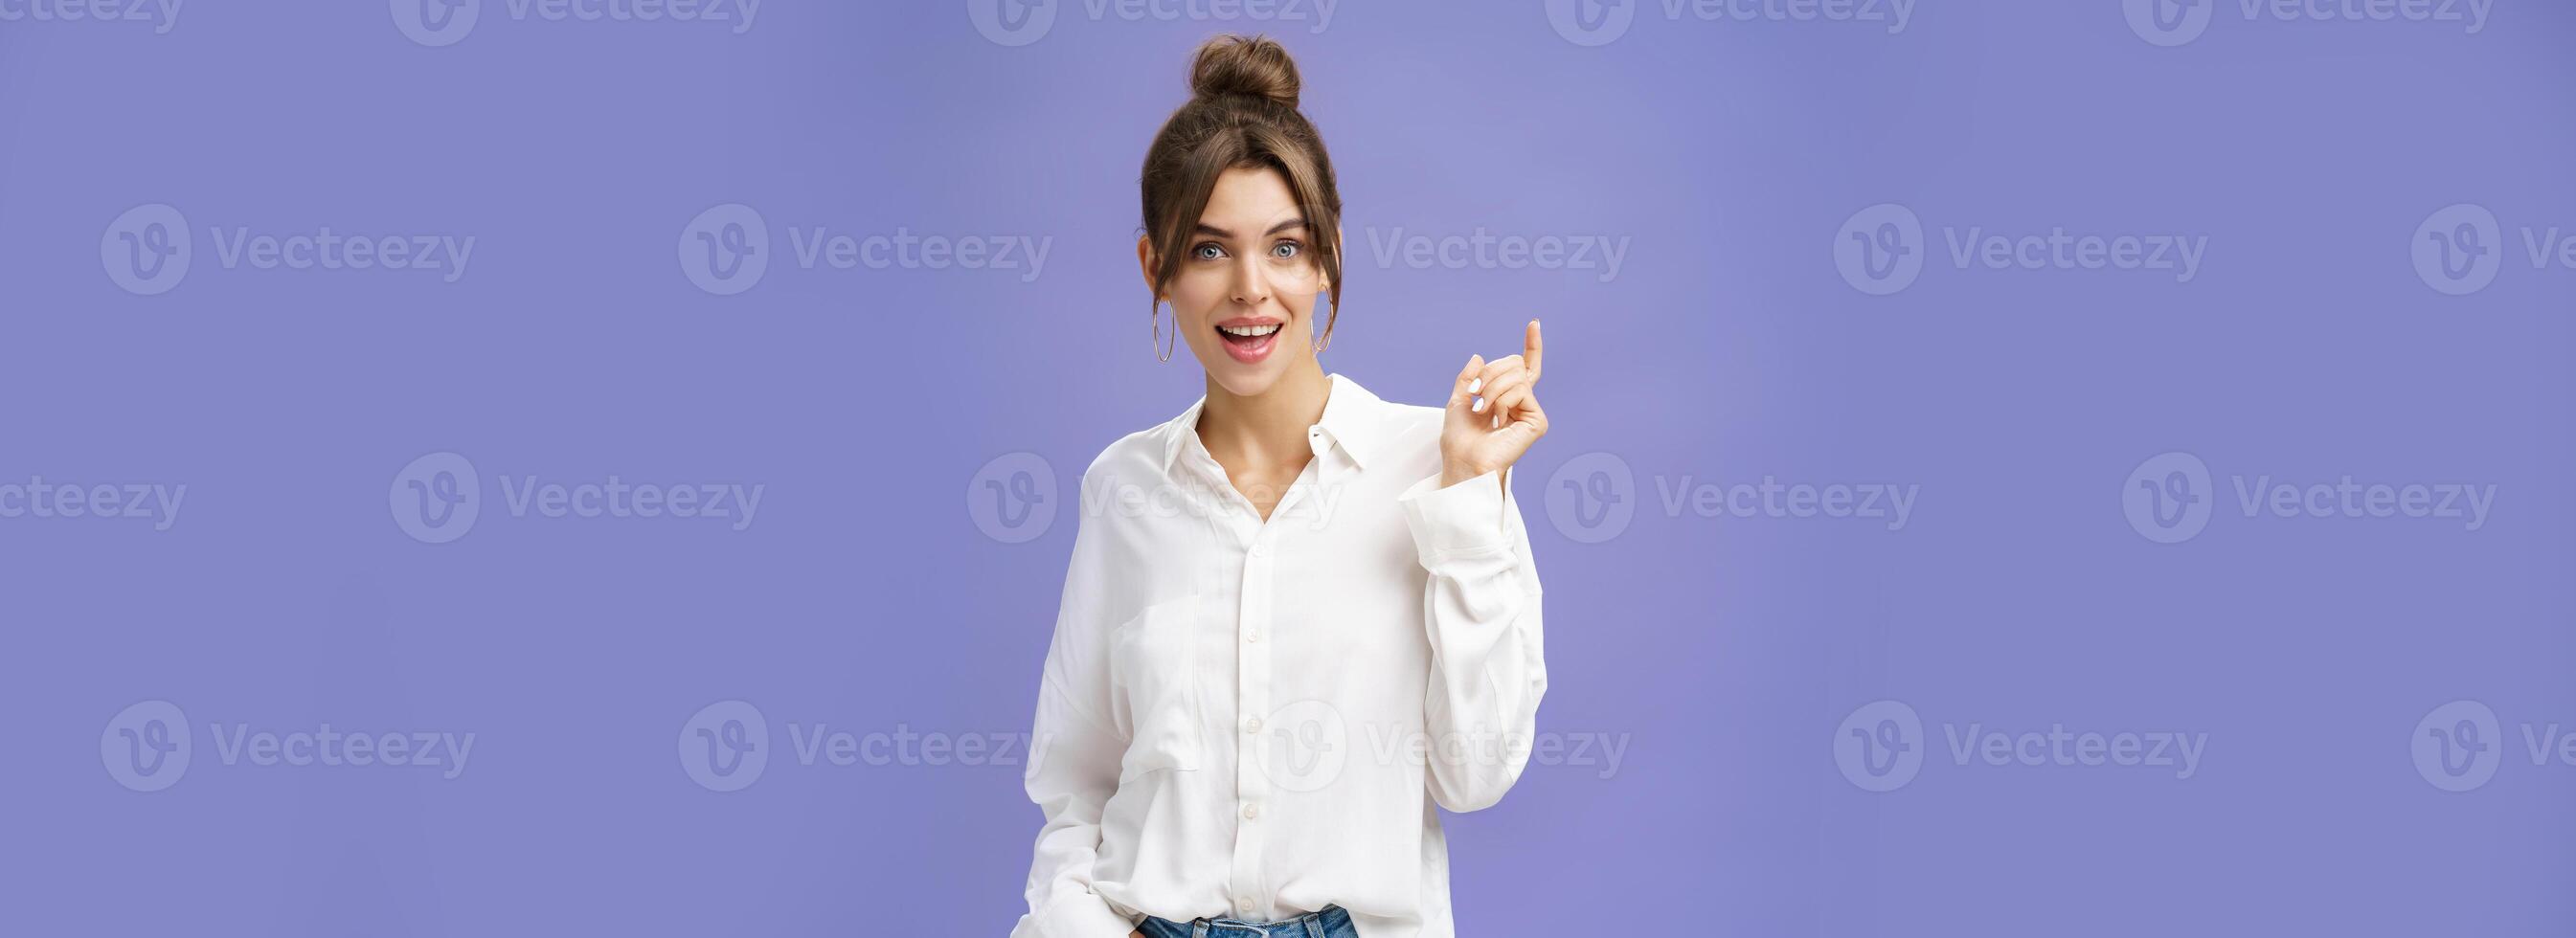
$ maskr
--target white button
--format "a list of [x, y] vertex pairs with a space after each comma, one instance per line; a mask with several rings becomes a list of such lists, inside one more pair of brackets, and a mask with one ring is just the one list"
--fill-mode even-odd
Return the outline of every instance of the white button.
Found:
[[1268, 553], [1268, 545], [1264, 542], [1256, 542], [1250, 549], [1250, 554], [1255, 557], [1265, 557]]
[[1245, 639], [1248, 643], [1256, 643], [1260, 641], [1260, 632], [1256, 629], [1247, 631]]
[[1257, 734], [1261, 728], [1261, 720], [1257, 717], [1249, 717], [1245, 722], [1245, 732], [1253, 734]]
[[1252, 912], [1255, 904], [1253, 900], [1248, 898], [1238, 900], [1237, 905], [1238, 909], [1247, 914]]
[[1243, 810], [1243, 816], [1247, 819], [1256, 819], [1259, 815], [1259, 808], [1257, 804], [1247, 804]]

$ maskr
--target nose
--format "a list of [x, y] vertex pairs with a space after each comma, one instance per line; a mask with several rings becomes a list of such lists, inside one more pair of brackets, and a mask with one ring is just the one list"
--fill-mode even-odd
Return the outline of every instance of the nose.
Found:
[[1272, 293], [1271, 286], [1267, 281], [1268, 274], [1256, 257], [1245, 257], [1236, 261], [1232, 297], [1235, 303], [1248, 306], [1258, 306], [1268, 301]]

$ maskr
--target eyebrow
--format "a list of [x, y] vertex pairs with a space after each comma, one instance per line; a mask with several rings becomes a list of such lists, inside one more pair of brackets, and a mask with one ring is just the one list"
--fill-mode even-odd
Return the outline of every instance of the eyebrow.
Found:
[[[1265, 235], [1276, 234], [1294, 228], [1306, 227], [1306, 221], [1302, 218], [1295, 218], [1275, 225], [1266, 231]], [[1196, 231], [1224, 239], [1233, 238], [1232, 232], [1203, 223], [1195, 225]]]

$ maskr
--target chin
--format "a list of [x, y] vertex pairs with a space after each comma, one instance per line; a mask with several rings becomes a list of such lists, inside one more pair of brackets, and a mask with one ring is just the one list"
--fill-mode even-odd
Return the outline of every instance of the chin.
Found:
[[1254, 397], [1264, 394], [1278, 384], [1284, 369], [1276, 367], [1245, 368], [1227, 360], [1209, 371], [1210, 377], [1221, 387], [1236, 397]]

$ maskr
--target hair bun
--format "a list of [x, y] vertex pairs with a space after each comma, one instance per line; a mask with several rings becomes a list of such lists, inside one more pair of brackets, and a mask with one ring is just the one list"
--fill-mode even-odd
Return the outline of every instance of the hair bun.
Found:
[[1233, 95], [1266, 99], [1293, 109], [1298, 103], [1300, 84], [1298, 73], [1291, 56], [1279, 43], [1265, 36], [1225, 34], [1211, 38], [1197, 50], [1192, 70], [1191, 85], [1195, 95], [1202, 98]]

